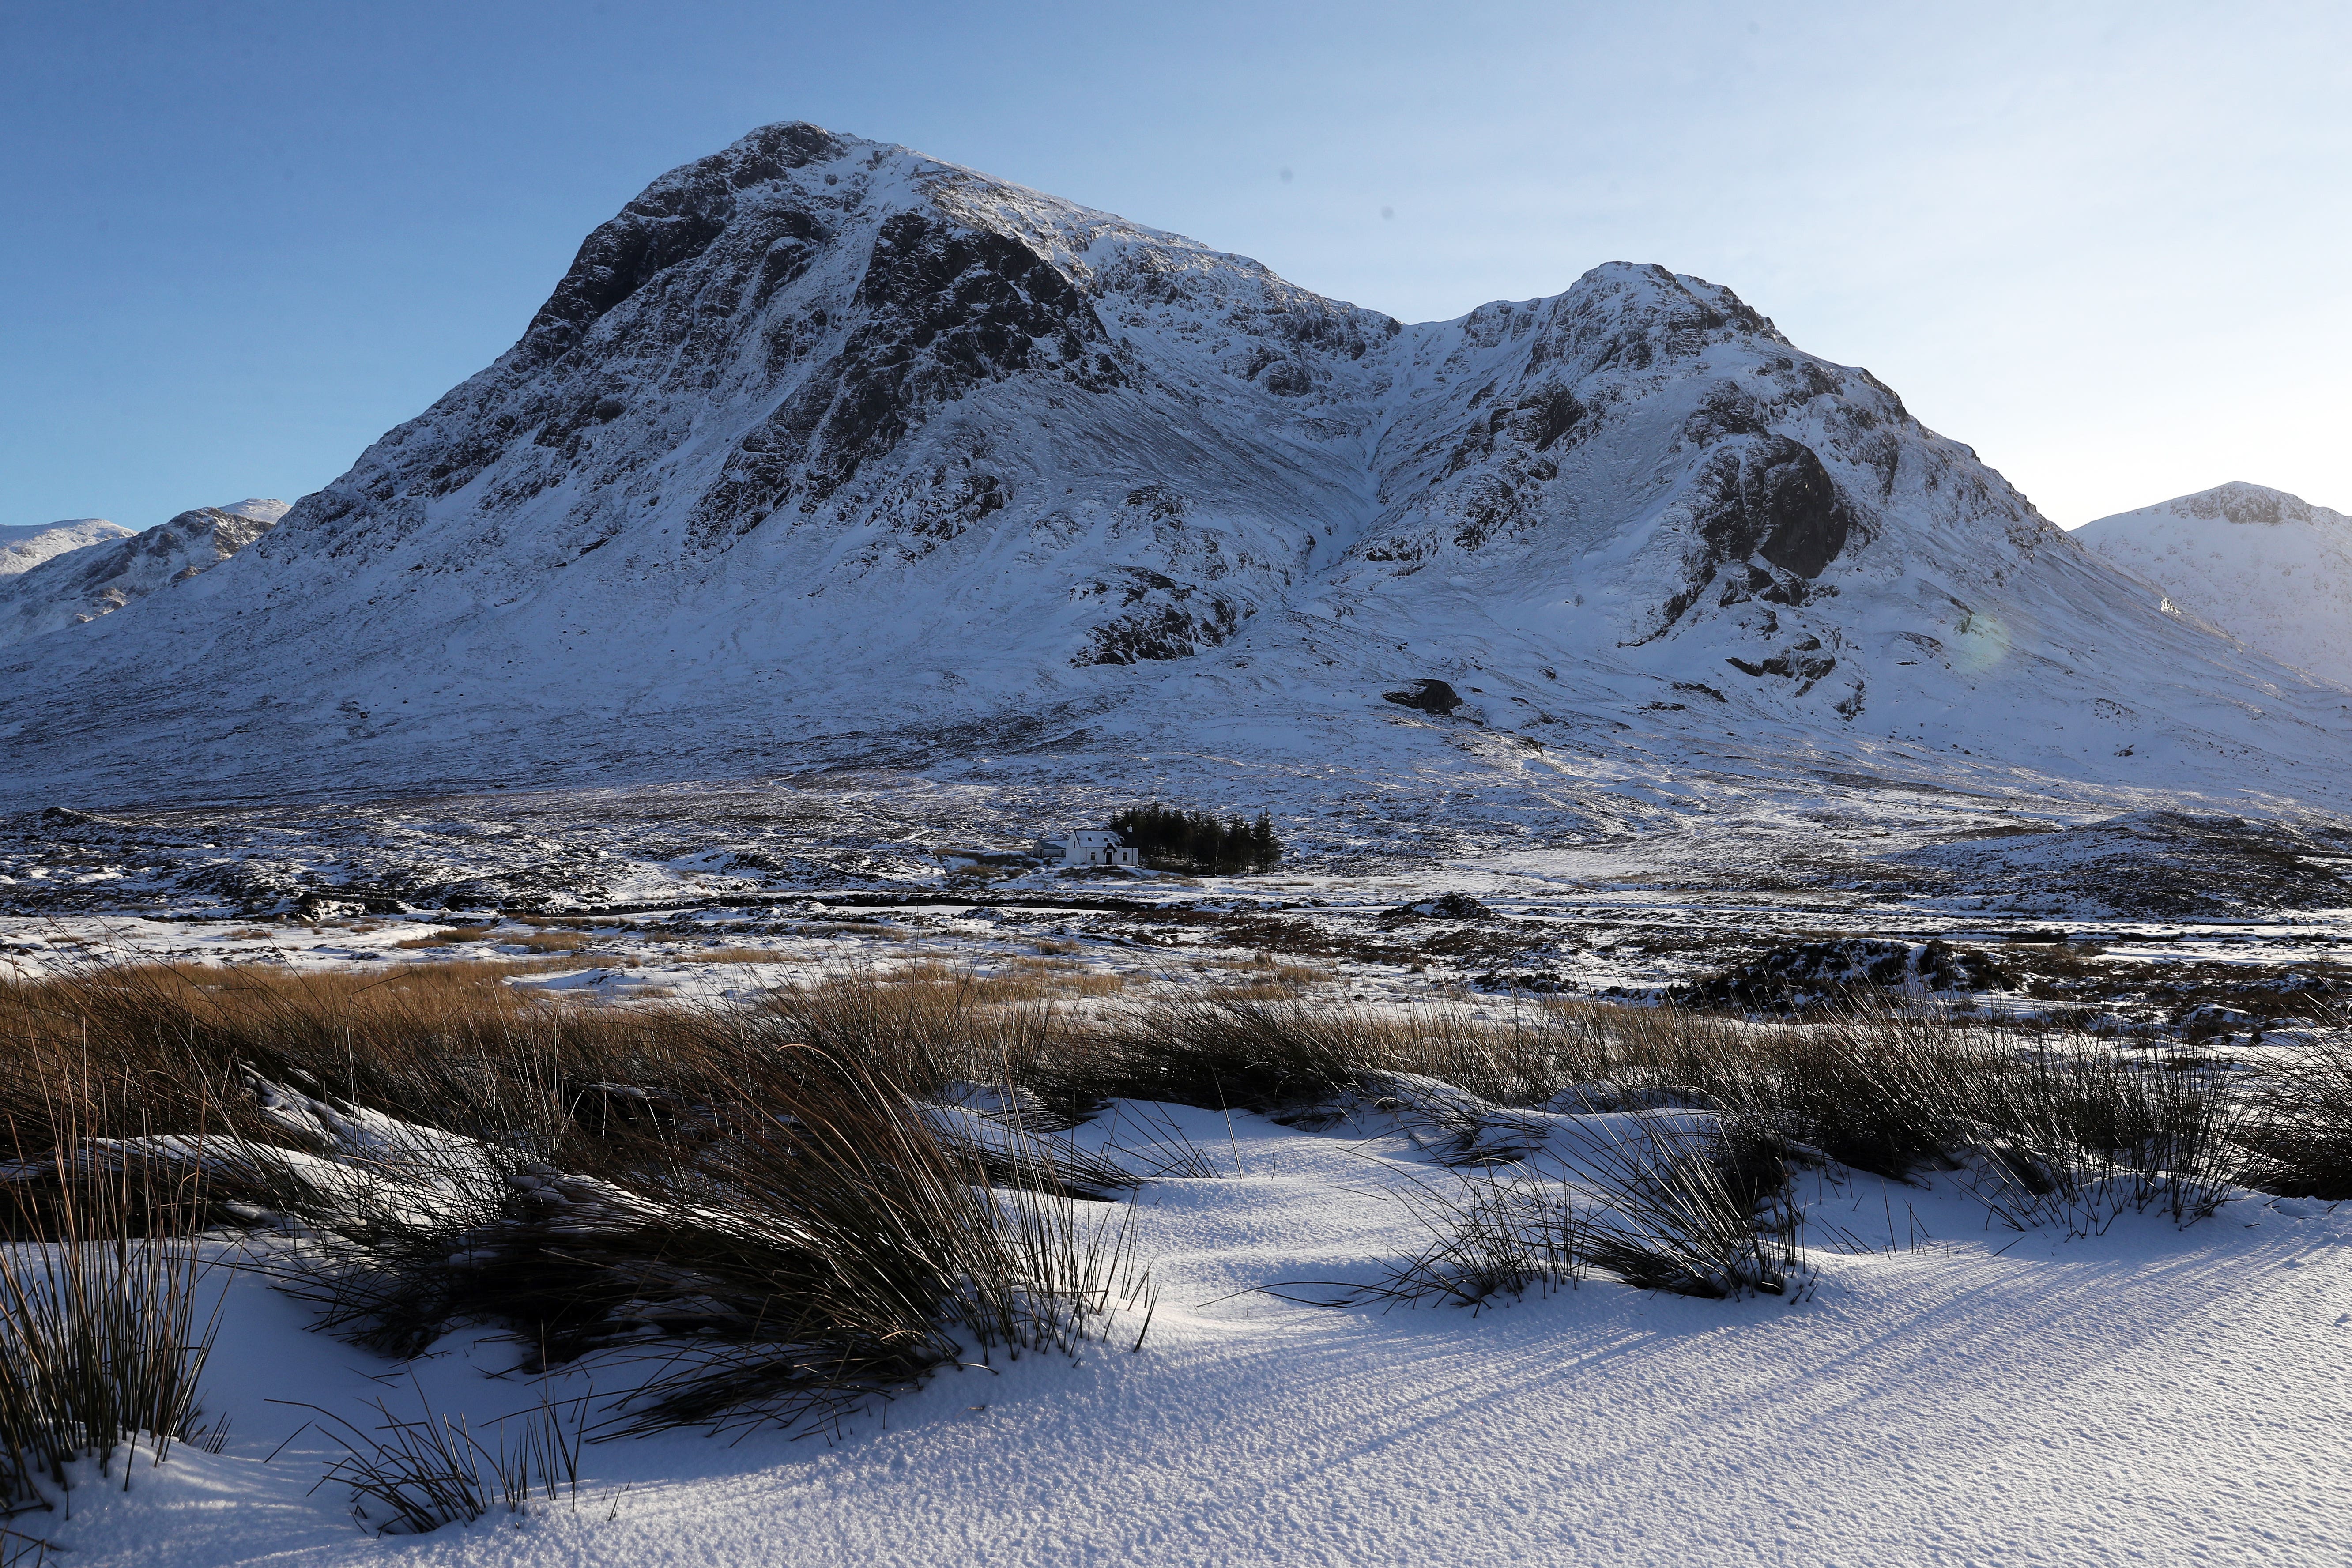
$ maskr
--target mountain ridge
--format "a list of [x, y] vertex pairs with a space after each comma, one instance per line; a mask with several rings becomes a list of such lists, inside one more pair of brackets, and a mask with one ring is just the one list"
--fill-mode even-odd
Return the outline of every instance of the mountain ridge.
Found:
[[104, 542], [129, 537], [133, 531], [102, 518], [79, 518], [45, 524], [0, 527], [0, 578], [16, 575], [58, 555]]
[[[1654, 266], [1606, 263], [1560, 294], [1415, 325], [1312, 294], [1245, 258], [896, 148], [788, 122], [665, 175], [595, 232], [512, 350], [383, 438], [255, 545], [170, 595], [13, 649], [17, 671], [110, 670], [103, 726], [37, 698], [0, 711], [10, 773], [130, 795], [158, 786], [167, 753], [222, 791], [268, 779], [333, 788], [756, 771], [812, 755], [972, 756], [1010, 747], [1355, 749], [1549, 745], [1705, 755], [1726, 724], [1767, 750], [1984, 754], [2086, 788], [2239, 787], [2248, 762], [2342, 751], [2344, 695], [2167, 616], [1865, 371], [1805, 354], [1727, 289]], [[1444, 678], [1473, 699], [1454, 720], [1409, 716], [1380, 693], [1412, 678]]]

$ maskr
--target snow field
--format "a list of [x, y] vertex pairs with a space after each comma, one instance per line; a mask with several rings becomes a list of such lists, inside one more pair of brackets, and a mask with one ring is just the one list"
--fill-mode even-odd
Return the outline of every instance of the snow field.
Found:
[[[1303, 1131], [1240, 1114], [1154, 1107], [1234, 1175], [1149, 1182], [1135, 1197], [1160, 1299], [1144, 1351], [1107, 1348], [938, 1376], [922, 1392], [854, 1420], [831, 1441], [677, 1434], [590, 1447], [578, 1501], [404, 1540], [360, 1534], [332, 1488], [308, 1493], [332, 1448], [305, 1432], [264, 1464], [303, 1415], [268, 1399], [413, 1405], [404, 1372], [307, 1331], [303, 1310], [250, 1277], [235, 1278], [207, 1403], [235, 1418], [230, 1449], [139, 1472], [129, 1493], [80, 1489], [72, 1522], [40, 1526], [83, 1563], [2335, 1563], [2347, 1491], [2346, 1217], [2323, 1205], [2242, 1199], [2192, 1227], [2133, 1215], [2090, 1238], [1988, 1229], [1983, 1205], [1945, 1180], [1916, 1190], [1854, 1175], [1806, 1177], [1801, 1194], [1815, 1234], [1813, 1286], [1800, 1300], [1692, 1301], [1602, 1282], [1489, 1309], [1317, 1310], [1259, 1293], [1297, 1278], [1370, 1277], [1421, 1237], [1394, 1183], [1443, 1176], [1397, 1131]], [[433, 1408], [482, 1421], [532, 1403], [511, 1343], [460, 1332], [413, 1367]]]

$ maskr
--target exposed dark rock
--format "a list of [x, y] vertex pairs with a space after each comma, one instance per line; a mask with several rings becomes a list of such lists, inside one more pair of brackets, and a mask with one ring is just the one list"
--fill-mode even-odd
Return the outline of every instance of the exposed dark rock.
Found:
[[1451, 714], [1463, 704], [1463, 699], [1446, 681], [1433, 679], [1417, 679], [1400, 689], [1383, 691], [1383, 700], [1442, 716]]
[[1524, 417], [1521, 428], [1524, 437], [1538, 451], [1546, 450], [1574, 430], [1586, 413], [1583, 405], [1566, 388], [1555, 383], [1543, 386], [1522, 401], [1518, 407]]
[[530, 324], [523, 340], [551, 354], [570, 346], [588, 327], [664, 271], [701, 254], [726, 228], [735, 215], [739, 192], [814, 162], [840, 154], [841, 140], [811, 124], [792, 122], [766, 127], [726, 151], [689, 164], [657, 183], [588, 236], [569, 271]]
[[1476, 975], [1471, 983], [1475, 989], [1488, 992], [1551, 994], [1571, 993], [1582, 989], [1576, 981], [1549, 971], [1524, 971], [1520, 972], [1489, 972]]
[[1493, 910], [1471, 896], [1458, 892], [1449, 892], [1436, 898], [1397, 906], [1385, 912], [1384, 919], [1394, 920], [1421, 919], [1443, 919], [1462, 921], [1490, 921], [1500, 918]]
[[1698, 531], [1714, 552], [1714, 563], [1741, 562], [1753, 554], [1803, 579], [1817, 576], [1844, 546], [1853, 526], [1853, 513], [1813, 450], [1787, 437], [1759, 434], [1738, 438], [1737, 446], [1717, 452], [1698, 479], [1706, 498], [1696, 514]]
[[1146, 568], [1123, 568], [1119, 580], [1097, 579], [1087, 585], [1089, 593], [1102, 597], [1117, 594], [1126, 613], [1092, 627], [1088, 646], [1070, 660], [1074, 666], [1120, 664], [1184, 658], [1228, 640], [1240, 626], [1245, 612], [1230, 599]]
[[722, 474], [697, 504], [688, 528], [698, 542], [713, 543], [755, 526], [797, 495], [801, 510], [811, 510], [851, 480], [865, 464], [894, 448], [937, 407], [983, 384], [1030, 371], [1050, 372], [1073, 387], [1097, 392], [1121, 384], [1120, 373], [1103, 349], [1107, 336], [1091, 305], [1058, 268], [1014, 239], [917, 211], [895, 215], [881, 227], [855, 300], [862, 320], [838, 354], [740, 441]]
[[1836, 668], [1836, 658], [1822, 649], [1820, 640], [1808, 635], [1757, 663], [1731, 656], [1725, 661], [1752, 677], [1775, 676], [1795, 679], [1807, 687]]
[[2004, 986], [2009, 980], [2001, 967], [1984, 952], [1936, 940], [1916, 943], [1882, 939], [1853, 938], [1784, 944], [1698, 984], [1676, 988], [1671, 994], [1679, 1002], [1782, 1012], [1837, 1003], [1858, 991], [1902, 991], [1915, 993], [1963, 993]]

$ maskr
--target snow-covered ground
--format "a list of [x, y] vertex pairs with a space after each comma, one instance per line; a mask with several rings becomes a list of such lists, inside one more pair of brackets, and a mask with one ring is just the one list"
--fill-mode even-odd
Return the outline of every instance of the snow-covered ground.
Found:
[[[1947, 771], [1948, 784], [1820, 770], [1801, 783], [1705, 769], [1646, 771], [1558, 753], [1507, 770], [1447, 748], [1417, 772], [1281, 767], [1211, 759], [1105, 759], [1088, 778], [1022, 758], [919, 772], [841, 772], [686, 786], [93, 815], [54, 808], [0, 820], [0, 960], [29, 972], [100, 953], [196, 962], [391, 963], [451, 956], [396, 946], [454, 921], [576, 917], [585, 942], [638, 964], [613, 985], [692, 986], [671, 971], [699, 944], [774, 951], [793, 963], [884, 959], [992, 965], [1066, 942], [1089, 968], [1135, 982], [1266, 955], [1329, 972], [1339, 993], [1391, 998], [1450, 988], [1587, 994], [1686, 983], [1787, 942], [1845, 937], [1990, 944], [2058, 930], [2082, 964], [2062, 974], [2046, 949], [2017, 947], [2021, 994], [2155, 1021], [2206, 1000], [2245, 1009], [2244, 985], [2302, 973], [2323, 997], [2347, 981], [2341, 942], [2352, 934], [2352, 834], [2329, 816], [2167, 809], [2140, 798], [2025, 788], [2014, 770]], [[1274, 874], [1239, 878], [1057, 872], [982, 859], [1155, 796], [1250, 814], [1271, 794], [1289, 858]], [[1491, 918], [1411, 912], [1447, 892], [1476, 900]], [[2179, 976], [2150, 991], [2140, 970]]]
[[[229, 1446], [74, 1492], [71, 1515], [16, 1521], [92, 1568], [200, 1568], [236, 1563], [1344, 1564], [1702, 1562], [1732, 1564], [2336, 1564], [2352, 1490], [2352, 1317], [2343, 1268], [2352, 1216], [2324, 1205], [2241, 1196], [2195, 1225], [2127, 1212], [2095, 1236], [2008, 1230], [1954, 1177], [1911, 1188], [1834, 1170], [1801, 1176], [1811, 1279], [1791, 1300], [1687, 1300], [1601, 1281], [1492, 1307], [1319, 1308], [1285, 1300], [1301, 1281], [1368, 1281], [1428, 1238], [1404, 1195], [1458, 1180], [1383, 1121], [1311, 1131], [1178, 1107], [1115, 1107], [1091, 1127], [1147, 1114], [1171, 1119], [1217, 1173], [1148, 1182], [1134, 1197], [1159, 1295], [1148, 1338], [953, 1373], [824, 1437], [669, 1436], [588, 1445], [577, 1497], [413, 1538], [374, 1538], [352, 1522], [344, 1489], [319, 1481], [335, 1452], [289, 1399], [373, 1420], [364, 1402], [466, 1416], [476, 1430], [539, 1402], [518, 1344], [461, 1332], [410, 1367], [381, 1361], [309, 1331], [305, 1310], [252, 1278], [236, 1279], [206, 1385], [206, 1409], [232, 1417]], [[552, 1380], [558, 1400], [625, 1386], [626, 1372], [589, 1367]]]

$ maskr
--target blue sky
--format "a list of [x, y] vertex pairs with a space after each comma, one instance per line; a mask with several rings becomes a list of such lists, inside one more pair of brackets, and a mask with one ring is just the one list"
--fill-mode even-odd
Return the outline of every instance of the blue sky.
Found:
[[2352, 509], [2352, 7], [2324, 5], [1199, 5], [404, 4], [11, 4], [0, 26], [0, 524], [100, 514], [142, 528], [189, 505], [309, 491], [511, 342], [587, 233], [656, 174], [772, 120], [799, 118], [921, 150], [1259, 258], [1303, 285], [1417, 321], [1454, 316], [1486, 300], [1557, 292], [1603, 259], [1657, 261], [1730, 285], [1808, 350], [1876, 371], [1928, 424], [1975, 447], [2063, 524], [2240, 478]]

